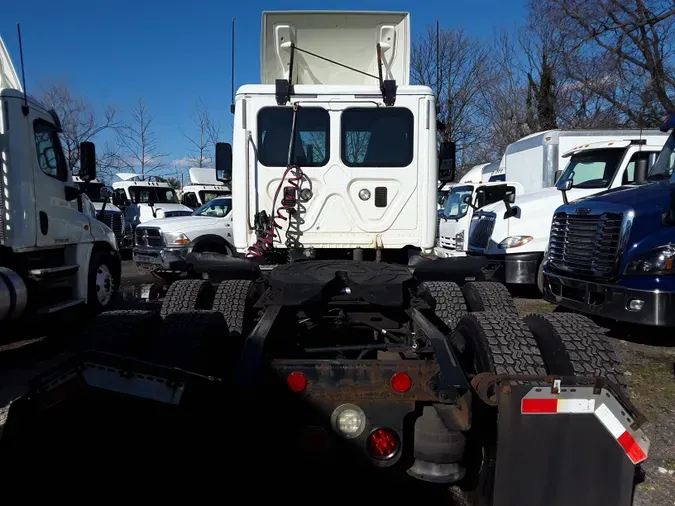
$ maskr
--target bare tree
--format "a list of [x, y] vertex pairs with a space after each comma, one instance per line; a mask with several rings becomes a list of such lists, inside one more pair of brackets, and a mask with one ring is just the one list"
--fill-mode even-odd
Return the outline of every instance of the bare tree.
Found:
[[653, 126], [659, 122], [665, 112], [675, 109], [674, 94], [675, 90], [674, 57], [675, 47], [672, 42], [675, 26], [675, 5], [672, 0], [546, 0], [542, 2], [532, 2], [530, 8], [538, 13], [545, 22], [563, 31], [567, 39], [564, 62], [568, 76], [624, 116], [623, 124], [635, 126]]
[[208, 111], [201, 98], [196, 103], [195, 110], [191, 113], [190, 118], [192, 125], [192, 134], [187, 134], [183, 132], [184, 137], [191, 143], [190, 160], [192, 165], [198, 167], [203, 167], [213, 164], [215, 145], [218, 141], [220, 133], [220, 125], [212, 119]]
[[[78, 167], [80, 155], [79, 150], [80, 142], [93, 141], [106, 130], [114, 130], [119, 127], [116, 108], [110, 104], [102, 112], [98, 113], [84, 97], [75, 95], [65, 83], [53, 85], [43, 90], [39, 100], [49, 108], [54, 109], [60, 119], [62, 128], [61, 139], [64, 152], [69, 167], [72, 171]], [[114, 168], [117, 160], [114, 146], [107, 141], [102, 148], [98, 148], [97, 167], [99, 178], [104, 179], [110, 176], [109, 172]]]
[[429, 26], [426, 33], [413, 43], [411, 61], [411, 77], [413, 82], [431, 87], [436, 93], [438, 118], [445, 124], [445, 129], [438, 133], [441, 140], [453, 140], [457, 145], [457, 152], [460, 159], [470, 149], [484, 140], [484, 130], [481, 126], [480, 101], [482, 92], [492, 79], [487, 49], [481, 42], [468, 36], [461, 30], [440, 29], [437, 34], [436, 26]]
[[131, 110], [131, 122], [119, 128], [117, 140], [120, 150], [120, 164], [131, 170], [138, 169], [143, 180], [146, 175], [165, 166], [165, 158], [169, 153], [163, 153], [158, 149], [157, 139], [153, 130], [153, 117], [149, 111], [143, 99], [139, 98], [136, 106]]

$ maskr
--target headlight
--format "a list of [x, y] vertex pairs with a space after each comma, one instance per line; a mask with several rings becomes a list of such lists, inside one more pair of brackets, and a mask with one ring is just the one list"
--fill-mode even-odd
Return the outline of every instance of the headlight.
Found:
[[628, 263], [625, 273], [632, 275], [660, 275], [671, 274], [675, 272], [674, 265], [675, 251], [675, 247], [671, 245], [667, 245], [651, 249], [641, 254], [634, 258]]
[[188, 245], [190, 241], [186, 235], [182, 233], [163, 233], [165, 244], [168, 246], [184, 246]]
[[528, 243], [533, 240], [533, 236], [527, 236], [517, 235], [508, 237], [499, 243], [498, 248], [501, 249], [506, 249], [519, 247], [524, 245]]
[[466, 232], [462, 231], [458, 233], [457, 233], [455, 237], [455, 247], [457, 251], [463, 251], [464, 249], [464, 243], [465, 233]]

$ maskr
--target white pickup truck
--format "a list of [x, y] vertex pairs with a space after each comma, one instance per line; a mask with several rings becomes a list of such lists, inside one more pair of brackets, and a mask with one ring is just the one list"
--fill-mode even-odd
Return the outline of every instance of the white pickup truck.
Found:
[[549, 240], [552, 218], [555, 210], [567, 199], [573, 201], [613, 188], [633, 183], [636, 179], [636, 168], [646, 163], [645, 169], [650, 168], [668, 136], [664, 135], [650, 135], [648, 139], [629, 139], [591, 143], [574, 147], [562, 155], [570, 160], [559, 181], [573, 180], [564, 196], [555, 186], [520, 196], [508, 205], [515, 213], [507, 213], [507, 204], [502, 201], [485, 207], [473, 215], [467, 248], [470, 254], [487, 256], [489, 266], [494, 272], [494, 279], [503, 281], [508, 284], [537, 285], [541, 293], [543, 286], [543, 263]]
[[136, 227], [134, 235], [135, 243], [133, 258], [138, 267], [148, 270], [157, 277], [165, 279], [172, 279], [179, 273], [189, 270], [185, 260], [189, 252], [209, 252], [236, 255], [232, 241], [232, 199], [228, 197], [216, 197], [197, 209], [189, 216], [151, 220]]

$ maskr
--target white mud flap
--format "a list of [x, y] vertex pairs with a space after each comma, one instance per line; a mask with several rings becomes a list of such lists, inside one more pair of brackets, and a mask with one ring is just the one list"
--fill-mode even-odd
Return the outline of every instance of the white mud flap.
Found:
[[533, 387], [529, 385], [511, 385], [499, 389], [498, 435], [496, 472], [493, 495], [493, 506], [526, 506], [531, 505], [564, 506], [631, 505], [635, 479], [635, 466], [647, 458], [650, 442], [636, 422], [637, 415], [621, 403], [611, 389], [588, 386], [561, 388], [557, 381], [555, 387]]

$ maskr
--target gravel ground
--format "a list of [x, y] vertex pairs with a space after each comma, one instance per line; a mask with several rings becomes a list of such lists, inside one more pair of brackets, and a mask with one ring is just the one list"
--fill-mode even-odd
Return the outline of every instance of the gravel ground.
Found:
[[[648, 419], [644, 429], [651, 442], [649, 458], [643, 466], [646, 474], [644, 482], [638, 486], [633, 506], [671, 506], [675, 504], [675, 335], [661, 336], [666, 346], [654, 346], [642, 343], [646, 341], [654, 341], [653, 336], [645, 336], [643, 332], [635, 331], [626, 335], [622, 339], [610, 338], [622, 363], [625, 367], [631, 399]], [[553, 311], [554, 306], [540, 299], [520, 298], [515, 301], [521, 314], [538, 313]]]

